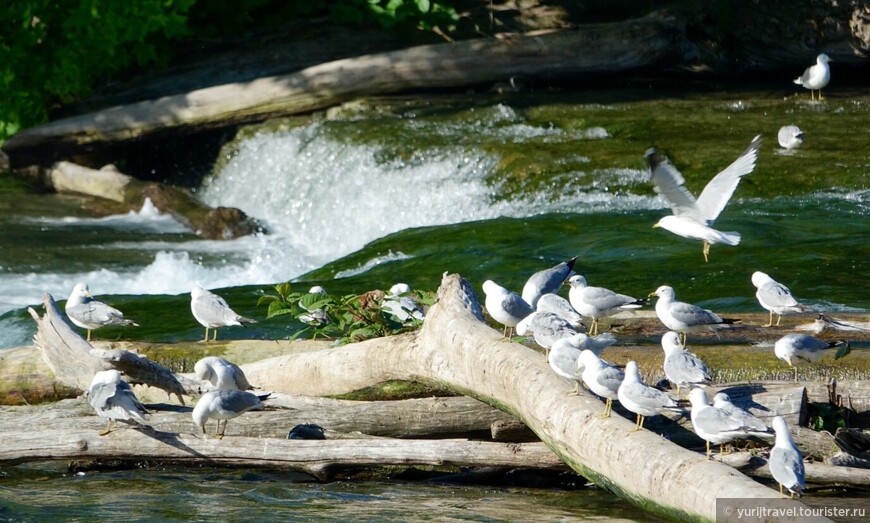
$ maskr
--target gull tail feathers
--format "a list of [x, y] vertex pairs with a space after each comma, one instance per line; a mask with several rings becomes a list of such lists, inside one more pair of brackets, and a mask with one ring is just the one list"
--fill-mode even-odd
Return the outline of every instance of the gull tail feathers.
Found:
[[851, 351], [850, 343], [847, 341], [839, 341], [837, 342], [833, 342], [831, 346], [834, 347], [839, 347], [836, 352], [834, 358], [835, 360], [839, 359], [848, 355]]
[[717, 243], [721, 243], [732, 246], [735, 246], [739, 244], [741, 240], [741, 236], [740, 233], [734, 231], [724, 232], [719, 231], [717, 235]]

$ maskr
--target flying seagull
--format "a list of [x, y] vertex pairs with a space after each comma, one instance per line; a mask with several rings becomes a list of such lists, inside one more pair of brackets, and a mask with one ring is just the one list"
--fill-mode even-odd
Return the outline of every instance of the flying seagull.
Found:
[[754, 170], [761, 142], [761, 135], [757, 135], [752, 141], [748, 148], [731, 164], [713, 178], [704, 188], [697, 200], [684, 186], [685, 180], [681, 173], [653, 148], [646, 150], [646, 156], [651, 172], [651, 181], [654, 185], [656, 192], [664, 196], [672, 210], [672, 215], [661, 218], [653, 227], [660, 227], [682, 237], [704, 241], [703, 252], [704, 257], [707, 262], [711, 244], [720, 243], [734, 246], [740, 243], [740, 234], [736, 232], [721, 232], [711, 227], [732, 196], [742, 177], [749, 174]]

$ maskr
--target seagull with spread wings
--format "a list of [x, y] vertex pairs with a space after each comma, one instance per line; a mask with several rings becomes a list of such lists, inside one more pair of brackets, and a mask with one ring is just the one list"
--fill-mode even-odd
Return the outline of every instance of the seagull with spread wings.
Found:
[[681, 173], [653, 148], [647, 149], [646, 156], [651, 172], [651, 181], [654, 185], [656, 192], [664, 196], [672, 210], [672, 215], [663, 217], [652, 227], [660, 227], [685, 238], [702, 240], [704, 244], [703, 251], [704, 259], [708, 261], [710, 246], [716, 242], [734, 246], [740, 243], [740, 234], [736, 232], [721, 232], [711, 227], [732, 196], [742, 177], [751, 173], [755, 166], [761, 142], [761, 136], [757, 135], [752, 141], [748, 148], [731, 164], [712, 179], [704, 188], [697, 200], [684, 186], [685, 180]]

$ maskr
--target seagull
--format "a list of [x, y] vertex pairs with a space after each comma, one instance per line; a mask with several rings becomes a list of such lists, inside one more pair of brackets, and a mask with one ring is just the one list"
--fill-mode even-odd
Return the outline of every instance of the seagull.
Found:
[[549, 350], [555, 342], [563, 338], [570, 337], [578, 333], [573, 326], [566, 320], [557, 314], [545, 312], [533, 312], [516, 325], [516, 331], [518, 335], [524, 336], [528, 334], [533, 334], [536, 343], [542, 347]]
[[720, 243], [734, 246], [740, 243], [740, 234], [736, 232], [721, 232], [711, 227], [732, 196], [742, 177], [751, 173], [755, 166], [761, 142], [761, 135], [757, 135], [746, 150], [731, 164], [712, 179], [704, 188], [697, 200], [693, 196], [684, 186], [685, 180], [681, 173], [674, 168], [667, 159], [659, 155], [655, 148], [651, 148], [646, 151], [646, 156], [651, 172], [651, 181], [655, 187], [655, 191], [664, 196], [672, 210], [672, 215], [661, 218], [653, 227], [660, 227], [682, 237], [703, 240], [703, 255], [707, 262], [711, 244]]
[[[308, 307], [300, 299], [299, 306], [306, 311], [297, 317], [300, 321], [310, 325], [319, 326], [330, 323], [331, 320], [327, 312], [319, 308], [312, 309]], [[328, 296], [326, 291], [323, 286], [316, 285], [310, 288], [308, 292], [309, 295], [315, 295]]]
[[[610, 333], [604, 333], [594, 337], [591, 337], [583, 333], [579, 333], [567, 338], [568, 342], [581, 350], [588, 350], [597, 356], [600, 356], [606, 348], [616, 343], [616, 338]], [[583, 371], [583, 362], [578, 360], [578, 370]]]
[[713, 406], [724, 412], [729, 416], [740, 421], [743, 425], [748, 427], [755, 431], [770, 433], [770, 430], [764, 422], [753, 415], [749, 412], [739, 407], [732, 403], [727, 393], [719, 392], [713, 396]]
[[756, 297], [763, 308], [769, 311], [769, 322], [762, 327], [769, 327], [773, 325], [773, 313], [778, 315], [776, 326], [780, 325], [782, 315], [792, 313], [803, 312], [806, 308], [799, 304], [791, 294], [788, 288], [772, 279], [768, 274], [759, 271], [752, 273], [751, 280], [753, 285], [757, 288]]
[[659, 415], [666, 411], [677, 412], [683, 412], [674, 399], [665, 393], [647, 385], [641, 379], [636, 362], [630, 360], [625, 367], [625, 376], [617, 392], [618, 398], [623, 407], [637, 415], [636, 426], [632, 431], [642, 430], [644, 421], [647, 416]]
[[541, 296], [537, 303], [536, 312], [547, 312], [557, 314], [570, 323], [575, 329], [581, 327], [582, 323], [582, 317], [566, 299], [554, 293], [548, 293]]
[[241, 316], [232, 310], [223, 298], [200, 287], [196, 286], [191, 292], [191, 310], [193, 315], [198, 322], [205, 327], [205, 337], [203, 341], [208, 341], [208, 332], [210, 328], [214, 330], [213, 342], [216, 340], [218, 327], [243, 325], [250, 323], [256, 323], [255, 320]]
[[422, 321], [425, 317], [425, 313], [421, 304], [417, 302], [414, 298], [408, 295], [411, 291], [410, 286], [404, 283], [397, 283], [390, 288], [385, 298], [383, 307], [399, 321], [403, 323], [413, 319]]
[[592, 336], [598, 333], [598, 320], [618, 313], [624, 310], [638, 309], [649, 300], [643, 299], [637, 299], [627, 295], [619, 294], [605, 288], [588, 286], [585, 278], [581, 275], [572, 275], [567, 282], [570, 286], [569, 295], [569, 300], [573, 308], [582, 315], [593, 319], [589, 332]]
[[538, 300], [544, 294], [556, 292], [571, 273], [577, 258], [576, 256], [567, 261], [562, 262], [551, 268], [534, 273], [527, 281], [524, 286], [522, 292], [522, 298], [535, 310]]
[[722, 451], [722, 444], [740, 438], [751, 436], [769, 436], [768, 431], [758, 432], [745, 425], [739, 420], [730, 416], [725, 412], [715, 407], [709, 405], [708, 399], [705, 391], [700, 388], [695, 388], [690, 392], [691, 410], [690, 416], [695, 433], [706, 441], [706, 456], [709, 461], [711, 452], [709, 443], [720, 444], [720, 455]]
[[134, 322], [124, 318], [124, 314], [120, 311], [99, 300], [94, 299], [90, 292], [87, 284], [77, 282], [65, 305], [65, 311], [70, 320], [76, 325], [87, 330], [87, 341], [91, 342], [91, 331], [98, 328], [109, 325], [120, 326], [139, 326]]
[[850, 351], [850, 345], [848, 341], [841, 341], [827, 342], [806, 334], [790, 333], [777, 340], [774, 345], [774, 352], [776, 357], [788, 363], [790, 367], [794, 367], [794, 381], [797, 382], [797, 366], [802, 360], [811, 363], [815, 363], [830, 349], [837, 348], [834, 359], [839, 359], [847, 355]]
[[662, 336], [661, 342], [665, 355], [663, 367], [667, 379], [677, 386], [677, 395], [682, 387], [690, 387], [694, 385], [704, 384], [709, 385], [712, 381], [709, 371], [703, 361], [694, 354], [688, 352], [679, 340], [680, 336], [677, 332], [669, 331]]
[[121, 373], [117, 370], [98, 371], [93, 378], [88, 391], [88, 400], [99, 416], [107, 419], [107, 427], [99, 433], [102, 436], [110, 433], [114, 422], [118, 420], [135, 423], [147, 421], [147, 412], [145, 408], [139, 401], [128, 384], [121, 379]]
[[625, 376], [623, 371], [603, 361], [592, 351], [585, 349], [580, 354], [578, 361], [578, 371], [582, 365], [581, 379], [593, 393], [606, 399], [605, 410], [599, 417], [604, 418], [610, 417], [612, 409], [612, 401], [618, 398], [618, 391]]
[[582, 378], [580, 371], [578, 373], [577, 364], [581, 351], [570, 343], [567, 338], [563, 338], [554, 342], [547, 354], [549, 364], [553, 371], [558, 375], [574, 382], [575, 387], [568, 391], [569, 395], [579, 395], [579, 383]]
[[803, 142], [803, 131], [798, 127], [794, 125], [787, 125], [781, 127], [778, 132], [777, 137], [779, 145], [786, 150], [790, 150], [798, 148]]
[[502, 287], [491, 280], [486, 280], [483, 285], [483, 290], [486, 296], [485, 301], [485, 307], [491, 317], [497, 322], [505, 326], [503, 334], [505, 339], [509, 339], [511, 330], [521, 321], [534, 312], [533, 308], [519, 295]]
[[814, 95], [815, 90], [819, 90], [819, 101], [823, 100], [821, 93], [821, 89], [828, 85], [830, 78], [830, 71], [829, 62], [833, 61], [824, 53], [817, 55], [816, 64], [807, 68], [801, 76], [793, 80], [794, 83], [803, 87], [811, 90], [811, 100], [815, 100]]
[[784, 486], [791, 494], [792, 499], [796, 493], [800, 498], [804, 487], [804, 467], [802, 455], [792, 437], [787, 424], [782, 417], [778, 416], [773, 419], [773, 425], [776, 435], [775, 444], [771, 451], [768, 463], [771, 474], [779, 485], [780, 495], [784, 497], [783, 490]]
[[687, 303], [676, 301], [674, 288], [668, 286], [661, 286], [648, 296], [659, 296], [655, 307], [656, 313], [661, 322], [670, 330], [679, 332], [682, 336], [682, 344], [685, 345], [688, 332], [694, 332], [702, 330], [710, 330], [715, 331], [718, 326], [733, 323], [734, 320], [723, 319], [711, 311]]
[[247, 390], [253, 388], [247, 380], [241, 368], [234, 364], [222, 358], [213, 356], [203, 358], [196, 362], [194, 369], [197, 378], [203, 381], [207, 381], [213, 385], [216, 390]]
[[[245, 412], [262, 406], [261, 400], [268, 398], [269, 394], [259, 395], [239, 390], [218, 390], [208, 392], [199, 399], [192, 413], [192, 417], [195, 424], [202, 429], [204, 435], [206, 431], [205, 426], [209, 419], [217, 419], [215, 437], [219, 439], [223, 438], [226, 428], [227, 420], [237, 417]], [[220, 429], [220, 420], [224, 420], [224, 427], [222, 432]]]

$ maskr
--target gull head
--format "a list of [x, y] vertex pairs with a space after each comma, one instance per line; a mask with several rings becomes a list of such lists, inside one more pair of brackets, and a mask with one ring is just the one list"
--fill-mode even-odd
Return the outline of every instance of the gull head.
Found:
[[662, 336], [661, 343], [666, 356], [667, 356], [684, 349], [684, 347], [680, 341], [680, 336], [677, 332], [669, 331]]
[[629, 383], [634, 382], [638, 383], [641, 381], [637, 363], [633, 361], [629, 361], [626, 365], [624, 371], [625, 376], [624, 380]]
[[397, 296], [408, 293], [412, 290], [409, 285], [405, 283], [395, 283], [389, 290], [389, 295], [393, 296]]
[[91, 298], [92, 294], [90, 293], [89, 288], [87, 284], [82, 282], [78, 282], [74, 287], [70, 296], [71, 299], [74, 296], [78, 298], [84, 297]]
[[585, 348], [580, 354], [577, 361], [577, 369], [585, 368], [589, 368], [593, 369], [597, 367], [600, 363], [600, 358], [591, 351]]
[[644, 156], [647, 160], [650, 169], [655, 169], [659, 165], [668, 161], [659, 154], [656, 148], [652, 147], [647, 149]]
[[191, 297], [194, 299], [204, 295], [206, 291], [200, 286], [198, 285], [191, 290]]
[[823, 53], [817, 56], [817, 63], [820, 64], [826, 64], [834, 61], [830, 59], [827, 54]]
[[325, 289], [322, 286], [316, 285], [312, 287], [311, 287], [308, 292], [310, 294], [319, 294], [326, 295], [327, 293]]
[[694, 388], [690, 393], [689, 398], [693, 410], [704, 407], [709, 406], [709, 401], [706, 393], [703, 389], [699, 388]]
[[751, 282], [756, 288], [760, 288], [761, 286], [774, 281], [769, 275], [760, 271], [755, 271], [751, 277]]
[[120, 383], [121, 379], [121, 374], [118, 370], [113, 369], [109, 370], [101, 371], [95, 373], [91, 383], [91, 387], [97, 384], [107, 384], [105, 385], [116, 383], [114, 384]]
[[507, 290], [491, 280], [486, 280], [482, 286], [483, 290], [486, 295], [493, 295], [508, 294]]
[[575, 274], [566, 280], [565, 284], [570, 286], [573, 288], [583, 288], [587, 287], [587, 281], [583, 275]]
[[664, 285], [659, 287], [653, 292], [649, 294], [649, 297], [658, 296], [659, 298], [663, 298], [673, 300], [675, 297], [675, 292], [673, 288], [666, 285]]
[[780, 416], [773, 417], [772, 426], [776, 435], [776, 446], [786, 446], [793, 445], [793, 439], [787, 424], [785, 420]]
[[651, 227], [656, 228], [662, 228], [677, 235], [685, 237], [684, 229], [683, 225], [686, 221], [674, 215], [668, 215], [663, 217]]
[[714, 395], [713, 400], [713, 405], [717, 408], [721, 408], [731, 403], [730, 397], [724, 392], [719, 392]]

